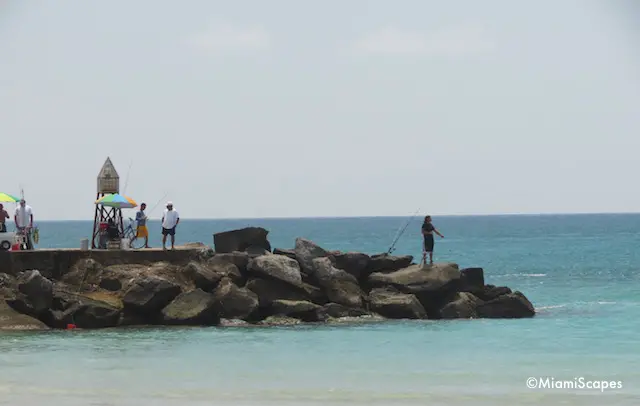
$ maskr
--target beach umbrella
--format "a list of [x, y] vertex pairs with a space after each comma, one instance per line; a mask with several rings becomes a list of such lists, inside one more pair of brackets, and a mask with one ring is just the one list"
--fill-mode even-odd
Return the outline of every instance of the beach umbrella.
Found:
[[122, 195], [115, 193], [117, 194], [108, 194], [97, 200], [94, 204], [100, 204], [104, 206], [118, 208], [133, 208], [139, 205], [132, 199], [126, 196]]
[[14, 196], [6, 193], [1, 193], [0, 191], [0, 202], [4, 203], [5, 202], [9, 202], [16, 203], [20, 201], [20, 198]]

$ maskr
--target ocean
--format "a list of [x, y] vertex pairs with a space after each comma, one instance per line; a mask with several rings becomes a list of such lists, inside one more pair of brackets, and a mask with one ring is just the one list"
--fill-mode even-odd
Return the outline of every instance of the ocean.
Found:
[[[486, 216], [433, 217], [434, 224], [446, 237], [436, 239], [435, 262], [454, 261], [462, 267], [483, 266], [486, 283], [507, 286], [525, 293], [539, 312], [533, 319], [501, 320], [405, 321], [314, 326], [194, 328], [153, 328], [114, 330], [29, 332], [0, 332], [0, 405], [329, 405], [365, 404], [388, 405], [635, 405], [640, 404], [640, 233], [640, 215], [632, 214]], [[272, 247], [292, 248], [296, 237], [307, 237], [327, 249], [378, 253], [387, 251], [398, 231], [410, 218], [387, 218], [256, 219], [252, 220], [183, 220], [177, 230], [177, 244], [200, 241], [212, 245], [212, 233], [250, 225], [268, 228]], [[40, 222], [40, 248], [79, 247], [81, 239], [90, 237], [92, 222]], [[413, 254], [418, 262], [421, 254], [420, 218], [414, 218], [396, 245], [395, 255]], [[159, 223], [150, 222], [151, 246], [161, 246]]]

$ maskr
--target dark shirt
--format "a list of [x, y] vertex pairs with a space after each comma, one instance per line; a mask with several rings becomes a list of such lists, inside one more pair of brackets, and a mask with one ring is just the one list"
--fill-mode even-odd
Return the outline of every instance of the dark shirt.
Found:
[[435, 228], [432, 223], [425, 223], [427, 222], [423, 223], [422, 228], [423, 231], [429, 233], [433, 232], [435, 229]]

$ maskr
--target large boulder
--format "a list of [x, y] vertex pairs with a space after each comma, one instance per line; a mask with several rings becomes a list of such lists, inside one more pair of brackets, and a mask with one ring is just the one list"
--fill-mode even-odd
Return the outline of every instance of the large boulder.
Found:
[[329, 253], [324, 249], [312, 241], [299, 237], [295, 241], [295, 246], [294, 250], [296, 258], [301, 268], [302, 273], [312, 278], [313, 279], [315, 268], [313, 262], [314, 259], [319, 258], [328, 257]]
[[269, 232], [265, 229], [260, 227], [248, 227], [240, 229], [217, 233], [213, 235], [215, 250], [216, 253], [230, 253], [234, 251], [244, 251], [250, 247], [261, 247], [267, 251], [271, 251], [271, 246], [267, 238]]
[[247, 252], [234, 251], [229, 253], [216, 253], [214, 257], [217, 259], [211, 262], [215, 263], [222, 262], [226, 262], [234, 264], [243, 275], [246, 271], [247, 267], [250, 257]]
[[46, 278], [37, 270], [30, 270], [19, 273], [15, 283], [17, 286], [17, 295], [13, 298], [6, 301], [15, 311], [40, 319], [51, 306], [53, 299], [53, 282]]
[[461, 280], [462, 286], [469, 288], [483, 288], [485, 283], [484, 278], [484, 273], [483, 268], [477, 267], [472, 268], [465, 268], [460, 271], [461, 275]]
[[450, 301], [441, 308], [439, 314], [439, 318], [446, 319], [471, 318], [478, 318], [477, 308], [482, 302], [481, 300], [472, 294], [467, 292], [458, 292], [453, 295], [451, 302]]
[[191, 260], [185, 267], [183, 271], [188, 277], [192, 279], [196, 288], [206, 291], [210, 291], [214, 289], [225, 275], [224, 272], [217, 272], [212, 269], [197, 262]]
[[339, 269], [343, 270], [352, 275], [357, 279], [361, 278], [364, 272], [367, 268], [371, 259], [369, 255], [357, 252], [337, 252], [332, 254], [334, 266]]
[[478, 316], [484, 318], [526, 318], [535, 316], [535, 311], [534, 307], [528, 299], [519, 291], [516, 291], [511, 293], [505, 294], [487, 302], [478, 305], [477, 310]]
[[97, 300], [87, 296], [66, 290], [55, 288], [54, 295], [51, 308], [43, 319], [48, 325], [54, 328], [64, 328], [69, 324], [73, 324], [79, 328], [93, 329], [100, 328], [114, 327], [118, 325], [121, 315], [121, 309], [113, 305], [102, 300]]
[[217, 325], [221, 322], [216, 305], [216, 299], [214, 295], [206, 292], [201, 289], [195, 289], [193, 291], [182, 293], [176, 297], [173, 301], [162, 310], [163, 319], [166, 324], [173, 325]]
[[478, 288], [479, 287], [467, 289], [465, 286], [465, 290], [469, 291], [482, 300], [486, 302], [493, 300], [501, 296], [506, 295], [512, 293], [511, 289], [505, 286], [484, 285], [486, 286]]
[[377, 272], [392, 272], [411, 266], [414, 257], [409, 255], [405, 256], [393, 256], [385, 253], [383, 254], [377, 254], [371, 256], [366, 268], [364, 271], [366, 275]]
[[315, 278], [328, 297], [329, 301], [349, 307], [362, 307], [364, 294], [361, 289], [356, 278], [352, 275], [343, 270], [335, 268], [329, 258], [324, 257], [322, 258], [316, 258], [312, 260]]
[[206, 265], [210, 270], [219, 275], [223, 278], [226, 277], [232, 280], [236, 284], [240, 286], [244, 285], [245, 279], [242, 273], [236, 264], [232, 262], [228, 261], [228, 259], [217, 255], [207, 260]]
[[0, 331], [5, 330], [45, 330], [49, 328], [46, 324], [39, 320], [30, 316], [18, 312], [12, 308], [2, 300], [0, 300]]
[[384, 317], [394, 319], [423, 319], [427, 317], [426, 311], [415, 295], [403, 293], [389, 289], [379, 288], [374, 288], [369, 295], [370, 310]]
[[439, 309], [445, 304], [447, 299], [454, 293], [459, 291], [461, 274], [458, 269], [458, 265], [449, 263], [422, 266], [420, 265], [412, 265], [406, 268], [396, 271], [388, 273], [380, 272], [371, 274], [368, 279], [368, 282], [371, 287], [383, 287], [390, 286], [395, 288], [402, 292], [407, 293], [415, 294], [418, 299], [429, 314], [431, 318], [437, 318], [439, 313]]
[[273, 301], [281, 299], [295, 301], [303, 301], [307, 300], [320, 305], [328, 301], [325, 294], [319, 288], [303, 283], [298, 287], [274, 278], [262, 277], [251, 277], [248, 281], [245, 287], [255, 293], [259, 297], [259, 307], [267, 307], [271, 305]]
[[16, 278], [6, 273], [0, 273], [0, 298], [10, 298], [14, 297], [17, 289]]
[[181, 287], [174, 283], [158, 277], [151, 276], [136, 280], [132, 286], [127, 291], [122, 299], [125, 311], [129, 311], [147, 316], [154, 316], [158, 313], [181, 293]]
[[259, 276], [264, 276], [280, 280], [297, 287], [302, 286], [302, 279], [299, 265], [297, 261], [286, 256], [282, 255], [273, 254], [271, 255], [264, 255], [251, 259], [247, 267], [248, 272], [254, 273]]
[[307, 301], [274, 300], [269, 310], [272, 315], [287, 316], [296, 318], [304, 321], [311, 322], [318, 321], [318, 315], [317, 310], [322, 307]]
[[214, 293], [215, 299], [218, 307], [219, 317], [227, 319], [245, 319], [258, 308], [259, 303], [258, 296], [253, 292], [246, 288], [240, 288], [233, 283], [230, 278], [225, 277], [220, 282]]

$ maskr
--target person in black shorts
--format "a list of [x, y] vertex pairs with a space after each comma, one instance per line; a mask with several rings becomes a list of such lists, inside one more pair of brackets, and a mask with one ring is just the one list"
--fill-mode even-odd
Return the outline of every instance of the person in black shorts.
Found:
[[422, 225], [422, 232], [424, 241], [423, 246], [423, 254], [422, 263], [426, 265], [426, 254], [429, 253], [430, 260], [430, 264], [433, 264], [433, 259], [434, 239], [433, 232], [443, 238], [445, 237], [435, 228], [431, 222], [431, 216], [426, 216]]

